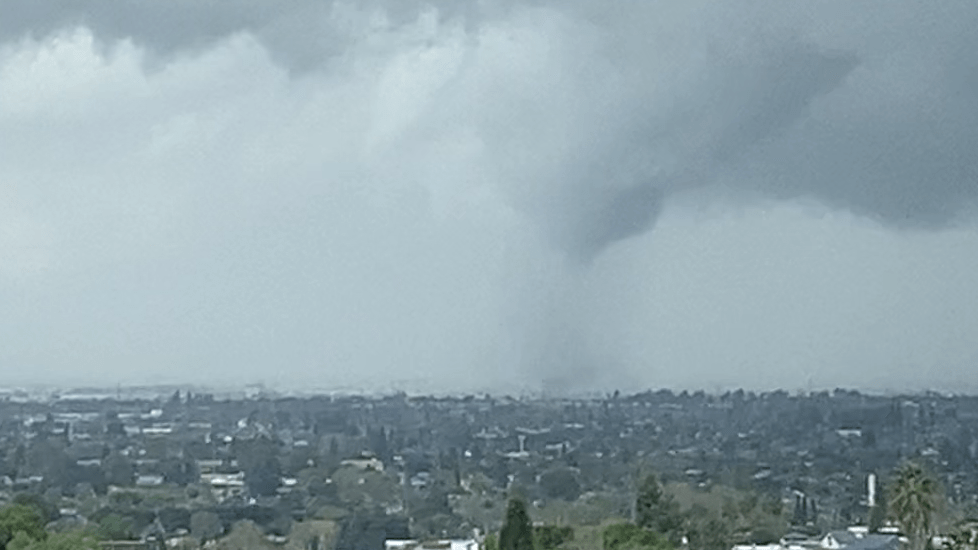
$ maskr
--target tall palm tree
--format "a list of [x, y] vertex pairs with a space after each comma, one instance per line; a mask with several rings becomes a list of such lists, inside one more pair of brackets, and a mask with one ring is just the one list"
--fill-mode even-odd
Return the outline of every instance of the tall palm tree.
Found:
[[902, 530], [909, 539], [911, 550], [924, 550], [930, 537], [934, 531], [936, 517], [939, 510], [941, 489], [936, 479], [917, 463], [907, 462], [897, 468], [891, 483], [888, 499], [889, 511], [899, 523]]

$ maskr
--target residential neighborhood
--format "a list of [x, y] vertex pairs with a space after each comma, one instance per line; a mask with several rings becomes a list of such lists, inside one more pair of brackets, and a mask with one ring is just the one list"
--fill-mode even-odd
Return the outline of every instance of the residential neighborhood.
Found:
[[890, 472], [909, 459], [925, 465], [943, 489], [945, 531], [976, 515], [978, 488], [978, 397], [930, 394], [880, 396], [844, 390], [791, 394], [784, 392], [677, 393], [667, 390], [573, 398], [532, 396], [280, 395], [264, 390], [225, 396], [191, 387], [36, 393], [8, 389], [0, 402], [0, 495], [9, 502], [25, 494], [46, 505], [50, 528], [88, 527], [116, 541], [164, 541], [171, 546], [213, 544], [242, 532], [242, 523], [267, 544], [310, 549], [471, 548], [502, 528], [507, 499], [515, 493], [526, 500], [533, 525], [584, 528], [636, 517], [634, 503], [641, 478], [652, 473], [683, 515], [678, 543], [707, 548], [818, 548], [828, 550], [897, 550], [900, 532], [885, 510]]

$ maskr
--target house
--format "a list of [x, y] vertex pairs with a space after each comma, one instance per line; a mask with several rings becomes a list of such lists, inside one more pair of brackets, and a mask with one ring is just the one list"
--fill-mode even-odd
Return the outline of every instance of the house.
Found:
[[788, 533], [782, 537], [777, 545], [771, 545], [783, 549], [800, 549], [817, 548], [819, 545], [819, 541], [813, 539], [807, 535], [802, 533]]
[[209, 473], [200, 475], [200, 483], [205, 486], [210, 486], [214, 497], [221, 500], [242, 495], [244, 492], [244, 473], [240, 471], [230, 473]]
[[824, 536], [819, 542], [819, 547], [829, 550], [838, 550], [846, 547], [852, 544], [858, 540], [857, 535], [851, 531], [843, 530], [837, 530], [835, 531], [831, 531]]
[[409, 482], [412, 487], [416, 489], [422, 489], [427, 487], [431, 480], [431, 476], [429, 472], [423, 471], [419, 472], [410, 478]]
[[357, 457], [348, 459], [346, 459], [341, 461], [341, 466], [350, 466], [362, 470], [367, 470], [369, 469], [382, 472], [384, 469], [384, 465], [382, 461], [371, 454], [364, 453]]
[[163, 546], [162, 542], [157, 540], [148, 540], [144, 541], [138, 540], [108, 540], [99, 542], [99, 546], [104, 550], [162, 550]]
[[421, 541], [406, 539], [399, 539], [393, 540], [389, 539], [384, 541], [385, 550], [480, 550], [479, 543], [473, 539], [464, 539]]
[[843, 531], [832, 531], [826, 534], [819, 542], [819, 547], [829, 550], [898, 550], [900, 545], [898, 536], [890, 534], [872, 534], [863, 530], [852, 529]]
[[165, 480], [163, 476], [159, 475], [150, 475], [138, 475], [135, 481], [136, 486], [142, 487], [155, 486], [159, 486], [163, 484]]
[[785, 550], [786, 547], [776, 544], [757, 545], [751, 544], [746, 544], [742, 545], [734, 545], [731, 550]]
[[901, 546], [899, 537], [893, 535], [875, 534], [869, 534], [860, 538], [852, 544], [846, 547], [846, 550], [898, 550]]

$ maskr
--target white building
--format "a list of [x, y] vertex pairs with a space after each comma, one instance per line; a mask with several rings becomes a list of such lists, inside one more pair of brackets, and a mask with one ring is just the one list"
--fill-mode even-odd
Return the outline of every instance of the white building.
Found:
[[385, 550], [480, 550], [479, 543], [473, 539], [461, 539], [445, 540], [421, 541], [406, 539], [408, 540], [385, 540]]

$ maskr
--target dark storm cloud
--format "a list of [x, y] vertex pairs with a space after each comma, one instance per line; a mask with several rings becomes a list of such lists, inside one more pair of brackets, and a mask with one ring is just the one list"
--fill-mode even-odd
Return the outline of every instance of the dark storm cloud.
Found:
[[[714, 53], [708, 64], [709, 69], [675, 113], [649, 113], [645, 107], [635, 105], [637, 120], [627, 124], [616, 134], [568, 159], [566, 173], [539, 200], [545, 205], [535, 213], [555, 242], [572, 257], [589, 262], [610, 245], [652, 229], [667, 194], [712, 184], [723, 171], [737, 166], [755, 148], [778, 138], [807, 114], [811, 102], [837, 88], [858, 62], [852, 54], [819, 51], [806, 44], [779, 43], [777, 49], [752, 51], [749, 57], [730, 58]], [[668, 169], [647, 166], [668, 151], [679, 151], [679, 159]], [[622, 156], [644, 160], [645, 167], [631, 166]]]
[[254, 30], [281, 16], [282, 10], [273, 3], [244, 1], [231, 3], [218, 0], [157, 2], [151, 1], [96, 2], [85, 0], [57, 0], [42, 3], [29, 0], [4, 0], [2, 4], [3, 17], [0, 21], [0, 38], [6, 41], [26, 35], [43, 36], [69, 26], [83, 25], [88, 27], [100, 37], [107, 40], [131, 38], [138, 43], [163, 52], [187, 48], [197, 48], [239, 31]]
[[556, 241], [571, 257], [584, 262], [590, 261], [608, 246], [618, 241], [642, 234], [653, 226], [662, 206], [663, 192], [652, 183], [644, 183], [623, 189], [605, 188], [593, 185], [589, 191], [565, 191], [563, 200], [555, 203], [550, 224]]
[[102, 40], [129, 39], [164, 59], [185, 51], [198, 51], [234, 33], [248, 32], [257, 36], [269, 46], [274, 57], [290, 69], [301, 72], [322, 66], [360, 37], [349, 35], [350, 29], [341, 18], [331, 17], [336, 9], [361, 12], [375, 10], [384, 15], [393, 26], [414, 21], [422, 10], [436, 8], [446, 17], [473, 17], [475, 6], [473, 2], [407, 0], [395, 2], [380, 0], [362, 0], [355, 5], [329, 0], [288, 0], [284, 2], [257, 0], [228, 1], [222, 0], [126, 0], [119, 2], [102, 2], [87, 0], [56, 0], [41, 3], [28, 0], [3, 0], [0, 4], [0, 41], [16, 40], [26, 35], [41, 37], [71, 26], [82, 25], [90, 29]]
[[[978, 67], [974, 34], [963, 31], [978, 23], [978, 6], [953, 2], [938, 10], [916, 2], [856, 7], [828, 3], [820, 10], [798, 4], [756, 2], [740, 8], [720, 7], [712, 17], [755, 22], [718, 35], [703, 34], [700, 45], [709, 49], [704, 63], [690, 63], [694, 87], [678, 90], [668, 113], [639, 104], [622, 103], [648, 135], [640, 136], [626, 125], [579, 155], [578, 168], [591, 179], [581, 183], [573, 173], [544, 196], [544, 229], [572, 256], [592, 257], [614, 242], [650, 229], [664, 197], [677, 189], [712, 184], [720, 170], [745, 174], [730, 185], [782, 198], [809, 196], [897, 225], [941, 227], [951, 221], [978, 197]], [[344, 22], [343, 12], [382, 13], [392, 26], [412, 23], [423, 10], [435, 8], [442, 19], [462, 18], [473, 35], [492, 14], [478, 2], [369, 1], [352, 4], [304, 1], [285, 2], [198, 0], [106, 2], [3, 0], [0, 40], [10, 41], [26, 34], [44, 35], [72, 25], [85, 25], [104, 40], [128, 38], [163, 56], [199, 49], [236, 32], [251, 32], [268, 45], [273, 56], [291, 69], [304, 70], [321, 66], [361, 40]], [[694, 3], [688, 14], [672, 15], [676, 8], [665, 3], [630, 3], [618, 10], [599, 9], [586, 2], [555, 3], [527, 2], [524, 6], [546, 6], [597, 25], [623, 59], [639, 59], [623, 69], [655, 79], [655, 67], [640, 61], [648, 42], [631, 40], [638, 30], [627, 19], [669, 17], [680, 27], [710, 16], [711, 3]], [[655, 163], [661, 147], [679, 156], [685, 166], [672, 166], [664, 173], [630, 174], [628, 184], [605, 184], [622, 179], [616, 149], [643, 148], [639, 153]], [[916, 18], [949, 32], [906, 37], [906, 42], [893, 51], [874, 50], [873, 36]], [[926, 91], [899, 104], [887, 105], [885, 89], [877, 108], [850, 108], [842, 98], [858, 96], [871, 102], [874, 86], [926, 87]], [[839, 37], [822, 31], [840, 17], [865, 16], [866, 37], [861, 41], [858, 27]], [[867, 53], [871, 59], [815, 115], [810, 112], [813, 100], [837, 90]], [[879, 9], [894, 14], [875, 23], [869, 16]], [[929, 74], [917, 73], [921, 63], [929, 63]], [[879, 78], [881, 66], [889, 80]]]
[[[819, 117], [756, 154], [744, 167], [743, 179], [750, 182], [747, 187], [778, 198], [815, 197], [833, 206], [851, 210], [899, 227], [942, 228], [958, 220], [973, 208], [978, 194], [978, 155], [978, 101], [966, 97], [978, 98], [978, 86], [966, 94], [954, 94], [947, 88], [935, 96], [921, 98], [910, 109], [905, 105], [883, 106], [865, 111], [854, 110], [843, 117]], [[941, 89], [940, 82], [931, 84]]]
[[788, 1], [555, 0], [167, 1], [0, 0], [0, 305], [0, 362], [49, 379], [135, 376], [281, 378], [291, 385], [427, 377], [444, 386], [471, 388], [515, 379], [564, 391], [630, 382], [704, 386], [715, 381], [757, 386], [785, 384], [821, 371], [827, 384], [846, 384], [866, 364], [868, 378], [901, 369], [902, 383], [921, 380], [919, 364], [949, 364], [944, 373], [968, 380], [976, 355], [976, 237], [964, 222], [975, 205], [978, 126], [978, 4], [972, 0]]

